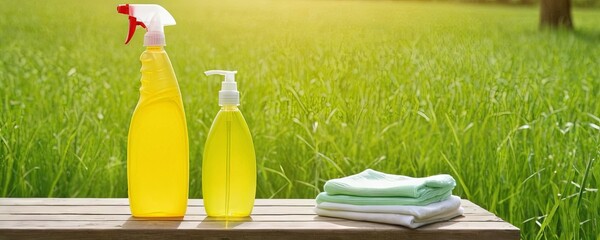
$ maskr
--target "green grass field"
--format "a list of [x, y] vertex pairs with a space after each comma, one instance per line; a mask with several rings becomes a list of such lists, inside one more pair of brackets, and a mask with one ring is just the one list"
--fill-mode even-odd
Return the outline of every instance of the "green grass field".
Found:
[[[242, 98], [241, 108], [253, 134], [258, 164], [258, 198], [314, 198], [326, 180], [352, 174], [367, 168], [416, 177], [448, 172], [458, 180], [455, 193], [480, 205], [520, 228], [524, 239], [600, 239], [600, 198], [597, 190], [600, 179], [600, 103], [600, 10], [573, 10], [576, 32], [539, 32], [537, 7], [377, 1], [158, 1], [178, 20], [177, 26], [167, 27], [167, 49], [179, 80], [187, 116], [190, 144], [190, 198], [201, 198], [201, 165], [204, 140], [218, 108], [219, 78], [205, 78], [203, 71], [211, 69], [237, 69]], [[0, 10], [0, 197], [126, 197], [126, 143], [130, 117], [138, 99], [140, 55], [144, 48], [141, 28], [128, 47], [123, 44], [127, 29], [127, 17], [116, 13], [117, 1], [25, 1], [6, 1]]]

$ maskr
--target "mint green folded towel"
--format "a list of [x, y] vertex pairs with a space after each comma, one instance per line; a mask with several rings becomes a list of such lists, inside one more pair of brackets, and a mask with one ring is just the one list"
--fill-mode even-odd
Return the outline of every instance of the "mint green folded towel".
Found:
[[324, 186], [325, 192], [329, 195], [348, 195], [364, 197], [401, 197], [414, 198], [418, 201], [422, 200], [431, 199], [442, 196], [449, 196], [456, 183], [452, 176], [446, 174], [436, 175], [428, 177], [419, 178], [415, 178], [399, 175], [388, 174], [369, 169], [360, 173], [343, 178], [333, 179], [326, 182]]
[[325, 202], [358, 205], [404, 205], [423, 206], [442, 201], [448, 199], [452, 193], [452, 189], [451, 189], [439, 195], [434, 195], [426, 198], [422, 197], [421, 198], [403, 197], [366, 197], [346, 195], [332, 195], [325, 192], [320, 193], [316, 198], [317, 205], [318, 204]]

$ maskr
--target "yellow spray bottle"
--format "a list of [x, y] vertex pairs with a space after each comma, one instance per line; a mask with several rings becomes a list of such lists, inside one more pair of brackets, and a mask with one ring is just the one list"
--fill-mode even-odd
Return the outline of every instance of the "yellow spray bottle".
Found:
[[117, 7], [118, 12], [129, 16], [129, 33], [127, 37], [126, 44], [130, 41], [138, 25], [147, 29], [144, 39], [145, 50], [140, 57], [142, 75], [141, 79], [140, 98], [132, 116], [128, 135], [127, 160], [128, 191], [131, 212], [134, 217], [179, 217], [184, 215], [186, 211], [188, 195], [189, 156], [187, 128], [180, 90], [169, 58], [164, 49], [165, 43], [164, 26], [175, 25], [175, 20], [165, 9], [158, 5], [152, 4], [124, 4]]
[[202, 166], [202, 189], [206, 213], [212, 217], [248, 217], [252, 211], [254, 203], [256, 188], [256, 161], [252, 138], [248, 127], [242, 114], [238, 108], [239, 102], [239, 94], [235, 80], [236, 71], [229, 71], [214, 70], [205, 72], [207, 76], [215, 74], [224, 75], [225, 79], [222, 83], [222, 88], [219, 94], [219, 104], [221, 108], [213, 122], [205, 145]]

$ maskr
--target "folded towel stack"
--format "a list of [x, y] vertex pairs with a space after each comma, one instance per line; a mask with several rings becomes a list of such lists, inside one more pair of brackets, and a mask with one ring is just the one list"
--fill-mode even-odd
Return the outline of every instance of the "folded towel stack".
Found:
[[317, 203], [315, 211], [318, 215], [356, 220], [377, 222], [400, 225], [412, 228], [416, 228], [431, 223], [448, 220], [463, 214], [463, 209], [460, 205], [460, 198], [452, 195], [452, 191], [456, 184], [454, 179], [449, 175], [438, 175], [421, 178], [414, 178], [398, 175], [387, 174], [368, 169], [358, 174], [338, 179], [333, 179], [326, 182], [324, 188], [325, 192], [319, 194], [316, 199]]

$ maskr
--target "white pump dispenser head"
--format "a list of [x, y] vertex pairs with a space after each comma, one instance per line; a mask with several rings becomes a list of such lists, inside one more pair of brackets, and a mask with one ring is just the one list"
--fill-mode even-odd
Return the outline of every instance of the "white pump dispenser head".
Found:
[[235, 81], [235, 75], [238, 71], [214, 70], [210, 70], [205, 72], [206, 76], [215, 75], [224, 75], [224, 80], [222, 83], [222, 88], [219, 92], [219, 106], [230, 105], [239, 105], [239, 91], [237, 91], [237, 85]]

